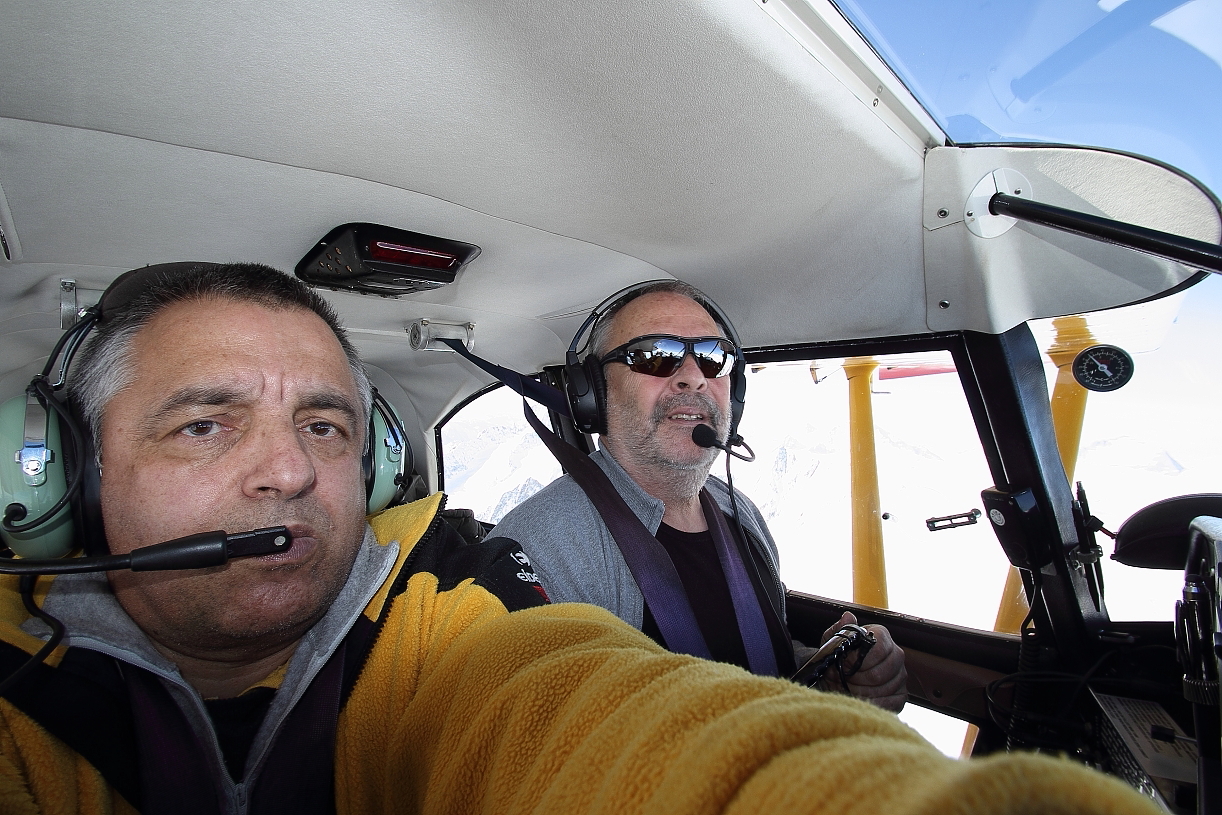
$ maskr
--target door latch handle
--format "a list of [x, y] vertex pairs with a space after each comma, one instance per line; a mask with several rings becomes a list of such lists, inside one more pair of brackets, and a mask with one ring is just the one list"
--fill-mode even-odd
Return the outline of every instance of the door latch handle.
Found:
[[947, 516], [926, 519], [925, 523], [928, 530], [933, 532], [977, 523], [982, 513], [979, 509], [974, 508], [968, 512]]

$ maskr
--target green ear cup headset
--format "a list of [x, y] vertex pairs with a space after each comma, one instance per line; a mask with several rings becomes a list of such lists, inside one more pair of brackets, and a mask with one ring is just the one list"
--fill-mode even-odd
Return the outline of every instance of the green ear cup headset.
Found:
[[[78, 322], [61, 336], [41, 373], [34, 377], [24, 394], [0, 404], [0, 541], [21, 558], [58, 558], [82, 546], [91, 554], [105, 553], [98, 493], [100, 479], [90, 437], [67, 400], [60, 396], [74, 355], [94, 326], [115, 314], [150, 285], [198, 267], [220, 264], [174, 263], [139, 268], [121, 275], [108, 287], [96, 305], [83, 311]], [[374, 388], [370, 421], [362, 463], [367, 494], [367, 511], [371, 514], [403, 500], [406, 490], [405, 474], [414, 470], [413, 454], [397, 411]], [[55, 380], [51, 379], [58, 359], [60, 368]]]
[[[0, 531], [4, 543], [17, 554], [29, 558], [61, 557], [73, 548], [73, 527], [69, 487], [64, 460], [65, 453], [60, 432], [61, 423], [54, 411], [44, 407], [42, 394], [35, 392], [33, 384], [26, 394], [0, 403], [0, 504], [3, 508], [3, 527]], [[79, 479], [73, 482], [74, 491], [79, 491]]]
[[394, 407], [382, 397], [377, 388], [373, 388], [372, 406], [366, 446], [363, 461], [367, 500], [367, 513], [372, 514], [404, 502], [409, 484], [410, 475], [414, 472], [414, 455], [399, 416]]

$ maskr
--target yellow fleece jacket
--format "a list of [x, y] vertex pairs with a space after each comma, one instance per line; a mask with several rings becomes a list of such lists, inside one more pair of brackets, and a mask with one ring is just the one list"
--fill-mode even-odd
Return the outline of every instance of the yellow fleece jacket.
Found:
[[[565, 604], [508, 612], [498, 597], [471, 578], [443, 587], [434, 573], [410, 569], [412, 546], [429, 530], [440, 501], [435, 497], [372, 518], [379, 541], [400, 541], [399, 562], [364, 613], [381, 627], [338, 717], [335, 758], [335, 808], [340, 815], [388, 813], [808, 813], [914, 815], [918, 813], [1157, 813], [1155, 806], [1122, 783], [1065, 760], [1020, 754], [965, 761], [947, 759], [891, 714], [847, 697], [806, 690], [784, 680], [753, 677], [736, 667], [669, 653], [610, 614], [592, 606]], [[0, 701], [0, 815], [133, 812], [97, 769], [4, 699]], [[4, 588], [1, 626], [6, 642], [20, 641], [9, 585]], [[31, 637], [24, 645], [31, 652], [40, 643]]]

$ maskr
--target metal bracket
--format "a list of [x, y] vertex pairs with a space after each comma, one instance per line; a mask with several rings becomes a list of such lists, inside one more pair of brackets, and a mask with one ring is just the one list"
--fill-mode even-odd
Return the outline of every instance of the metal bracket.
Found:
[[989, 202], [993, 195], [999, 192], [1021, 198], [1032, 199], [1031, 183], [1021, 173], [1012, 169], [997, 169], [982, 178], [969, 195], [964, 210], [964, 223], [971, 232], [981, 238], [995, 238], [1007, 232], [1018, 221], [1011, 217], [990, 214]]
[[14, 459], [20, 466], [26, 485], [34, 487], [41, 486], [47, 481], [47, 465], [54, 460], [54, 452], [47, 447], [47, 410], [33, 393], [27, 393], [27, 398], [23, 439], [23, 447], [15, 452]]
[[443, 351], [453, 352], [452, 349], [439, 340], [445, 339], [460, 340], [468, 351], [473, 351], [475, 322], [459, 323], [422, 318], [411, 324], [407, 329], [411, 346], [414, 350]]
[[1066, 553], [1066, 560], [1070, 566], [1080, 572], [1085, 572], [1086, 566], [1097, 562], [1103, 557], [1103, 551], [1101, 546], [1096, 544], [1088, 545], [1085, 549], [1080, 546], [1072, 549]]
[[96, 304], [101, 298], [103, 291], [78, 287], [75, 279], [61, 279], [59, 283], [60, 289], [60, 329], [66, 330], [74, 326], [80, 319], [85, 309]]
[[79, 319], [76, 301], [76, 281], [72, 279], [60, 279], [60, 328], [65, 330], [72, 327]]

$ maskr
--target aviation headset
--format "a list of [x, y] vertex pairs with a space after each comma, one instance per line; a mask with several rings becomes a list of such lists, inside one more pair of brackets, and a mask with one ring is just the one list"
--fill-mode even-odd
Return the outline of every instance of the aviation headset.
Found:
[[[582, 346], [582, 340], [600, 318], [616, 312], [629, 301], [660, 284], [679, 282], [672, 279], [656, 279], [632, 285], [613, 294], [593, 309], [575, 335], [566, 354], [564, 370], [565, 393], [574, 422], [581, 432], [603, 434], [607, 433], [606, 392], [606, 381], [602, 363], [592, 348], [583, 360], [579, 357], [589, 344], [589, 336]], [[735, 439], [745, 404], [746, 379], [745, 374], [746, 364], [739, 337], [730, 319], [722, 309], [700, 292], [696, 302], [708, 312], [735, 347], [734, 363], [730, 375], [730, 412], [729, 439]]]
[[[79, 419], [74, 406], [56, 396], [66, 383], [67, 371], [78, 348], [96, 324], [105, 322], [150, 286], [194, 269], [221, 266], [208, 263], [171, 263], [139, 268], [121, 275], [104, 292], [97, 305], [82, 311], [78, 322], [59, 339], [42, 372], [32, 380], [25, 394], [0, 404], [0, 510], [3, 514], [0, 537], [13, 552], [24, 558], [59, 558], [80, 545], [91, 555], [108, 551], [102, 531], [99, 491], [100, 477], [90, 435]], [[408, 473], [414, 470], [412, 450], [397, 411], [373, 388], [368, 431], [362, 461], [369, 514], [404, 500]], [[57, 359], [61, 360], [57, 380], [52, 384], [50, 376]]]

